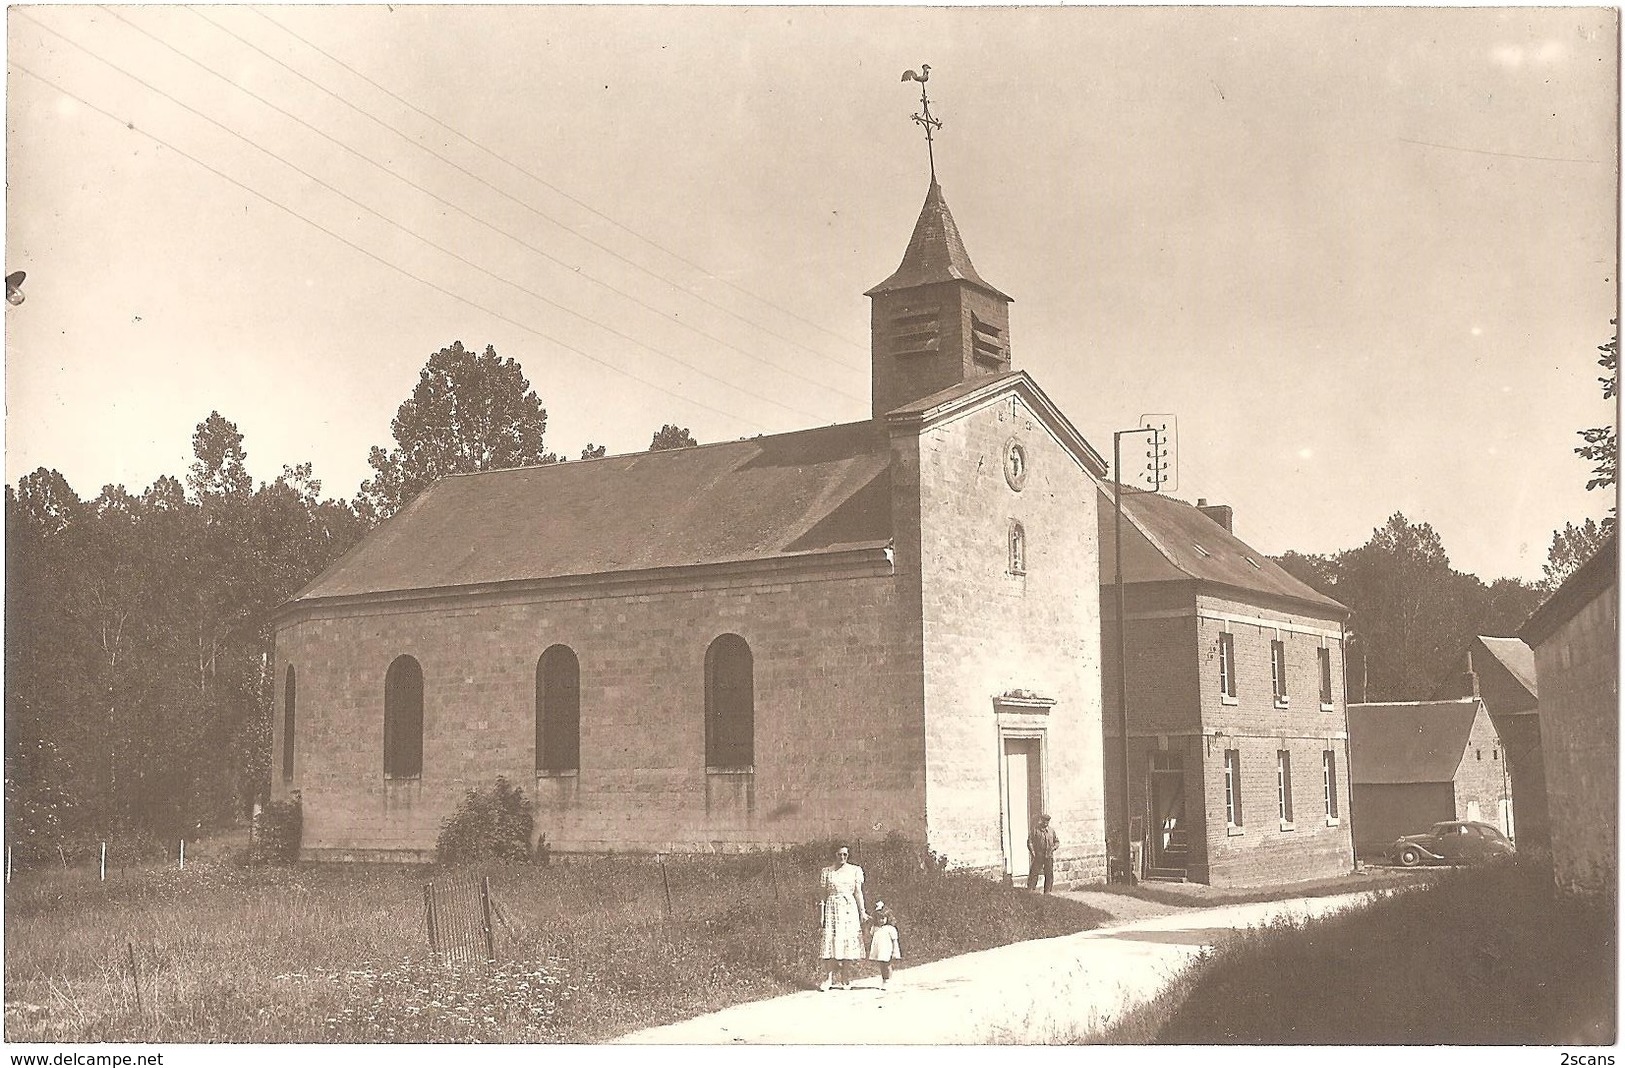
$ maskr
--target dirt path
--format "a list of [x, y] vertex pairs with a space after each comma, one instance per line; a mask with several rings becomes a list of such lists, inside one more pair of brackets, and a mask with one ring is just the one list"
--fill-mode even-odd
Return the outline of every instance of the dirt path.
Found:
[[1143, 900], [1129, 895], [1093, 890], [1079, 890], [1061, 891], [1057, 890], [1056, 895], [1078, 902], [1105, 913], [1112, 918], [1104, 926], [1115, 926], [1140, 920], [1192, 911], [1201, 906], [1179, 906]]
[[1156, 995], [1198, 954], [1235, 931], [1285, 918], [1298, 920], [1365, 905], [1372, 899], [1368, 893], [1195, 909], [1180, 908], [1083, 891], [1089, 904], [1095, 896], [1114, 898], [1113, 905], [1141, 906], [1164, 911], [1074, 935], [1020, 943], [898, 970], [888, 991], [871, 977], [848, 991], [806, 992], [736, 1006], [696, 1019], [626, 1035], [618, 1042], [665, 1044], [981, 1044], [993, 1042], [1052, 1043], [1084, 1038]]

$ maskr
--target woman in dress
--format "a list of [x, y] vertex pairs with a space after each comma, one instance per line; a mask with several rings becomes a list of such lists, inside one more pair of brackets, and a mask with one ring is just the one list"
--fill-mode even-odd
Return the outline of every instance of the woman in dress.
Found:
[[863, 897], [863, 873], [861, 867], [848, 862], [849, 850], [844, 846], [837, 849], [835, 863], [821, 871], [820, 925], [821, 929], [821, 956], [826, 976], [819, 989], [828, 991], [838, 980], [841, 989], [850, 989], [850, 964], [865, 957], [861, 924], [869, 920]]

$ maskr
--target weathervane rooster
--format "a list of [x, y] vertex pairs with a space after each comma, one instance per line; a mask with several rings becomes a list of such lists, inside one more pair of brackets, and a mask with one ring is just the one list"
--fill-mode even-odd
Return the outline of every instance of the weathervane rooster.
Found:
[[934, 164], [933, 133], [942, 127], [942, 123], [931, 114], [925, 85], [929, 78], [931, 67], [927, 64], [922, 64], [918, 72], [911, 70], [904, 71], [900, 80], [904, 82], [915, 81], [921, 83], [921, 112], [913, 114], [913, 121], [919, 124], [925, 131], [932, 184], [936, 183]]

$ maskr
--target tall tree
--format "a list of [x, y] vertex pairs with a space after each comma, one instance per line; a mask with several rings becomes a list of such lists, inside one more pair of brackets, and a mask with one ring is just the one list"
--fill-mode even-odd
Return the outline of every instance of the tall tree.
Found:
[[688, 429], [671, 424], [664, 424], [661, 429], [654, 433], [648, 451], [660, 451], [694, 446], [698, 444]]
[[1540, 586], [1544, 592], [1550, 593], [1592, 557], [1602, 546], [1609, 534], [1607, 520], [1602, 524], [1588, 517], [1580, 527], [1566, 522], [1564, 529], [1554, 532]]
[[363, 526], [347, 502], [322, 499], [308, 463], [285, 469], [279, 479], [254, 489], [240, 432], [216, 411], [198, 425], [187, 483], [164, 475], [139, 497], [112, 485], [87, 503], [54, 471], [39, 470], [6, 489], [5, 791], [8, 835], [26, 850], [46, 851], [128, 829], [163, 834], [231, 821], [269, 777], [270, 692], [265, 667], [271, 646], [267, 613], [355, 542]]
[[387, 519], [438, 478], [452, 474], [556, 462], [558, 457], [543, 450], [547, 414], [516, 360], [499, 357], [492, 345], [479, 354], [465, 349], [459, 341], [429, 357], [411, 397], [401, 404], [392, 423], [394, 448], [373, 447], [368, 461], [376, 475], [362, 485], [356, 508], [368, 518]]
[[607, 452], [607, 446], [601, 445], [595, 445], [589, 442], [583, 449], [580, 455], [580, 459], [584, 460], [600, 458], [604, 457]]
[[213, 498], [241, 502], [252, 492], [253, 483], [246, 466], [246, 451], [243, 446], [243, 436], [234, 424], [222, 417], [218, 411], [213, 411], [196, 429], [192, 438], [194, 459], [188, 470], [187, 483], [191, 491], [200, 498]]
[[[1585, 443], [1574, 451], [1583, 458], [1593, 463], [1593, 474], [1587, 484], [1588, 490], [1615, 486], [1617, 479], [1618, 444], [1616, 427], [1610, 425], [1577, 431]], [[1618, 370], [1617, 363], [1618, 333], [1616, 328], [1615, 336], [1599, 348], [1600, 354], [1597, 362], [1607, 373], [1597, 380], [1602, 384], [1604, 400], [1614, 400], [1618, 394]], [[1605, 530], [1612, 530], [1614, 521], [1611, 515], [1603, 524]]]
[[1423, 700], [1432, 696], [1457, 667], [1462, 650], [1475, 634], [1512, 634], [1540, 602], [1540, 590], [1517, 579], [1497, 579], [1490, 583], [1452, 569], [1442, 541], [1428, 523], [1414, 523], [1397, 512], [1362, 546], [1328, 556], [1287, 553], [1277, 559], [1283, 568], [1318, 591], [1343, 603], [1355, 613], [1349, 634], [1349, 671], [1351, 700]]

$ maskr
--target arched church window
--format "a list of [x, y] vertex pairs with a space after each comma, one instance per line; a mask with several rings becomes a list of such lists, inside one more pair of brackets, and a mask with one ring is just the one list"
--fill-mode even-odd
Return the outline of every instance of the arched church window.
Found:
[[753, 657], [747, 642], [737, 634], [723, 634], [711, 643], [705, 658], [705, 722], [706, 764], [708, 768], [732, 769], [750, 768], [754, 761], [754, 718]]
[[1024, 574], [1027, 555], [1026, 550], [1025, 532], [1022, 524], [1018, 521], [1012, 521], [1009, 530], [1009, 570], [1011, 574], [1020, 575]]
[[402, 655], [393, 660], [386, 674], [384, 702], [384, 772], [386, 778], [420, 778], [422, 771], [423, 731], [423, 678], [420, 665], [412, 656]]
[[296, 674], [294, 666], [290, 664], [285, 672], [284, 696], [283, 750], [282, 755], [282, 777], [285, 782], [292, 781], [294, 774], [296, 689]]
[[536, 710], [535, 765], [537, 772], [563, 772], [580, 770], [580, 675], [578, 658], [568, 646], [555, 645], [548, 648], [537, 661], [535, 691]]

